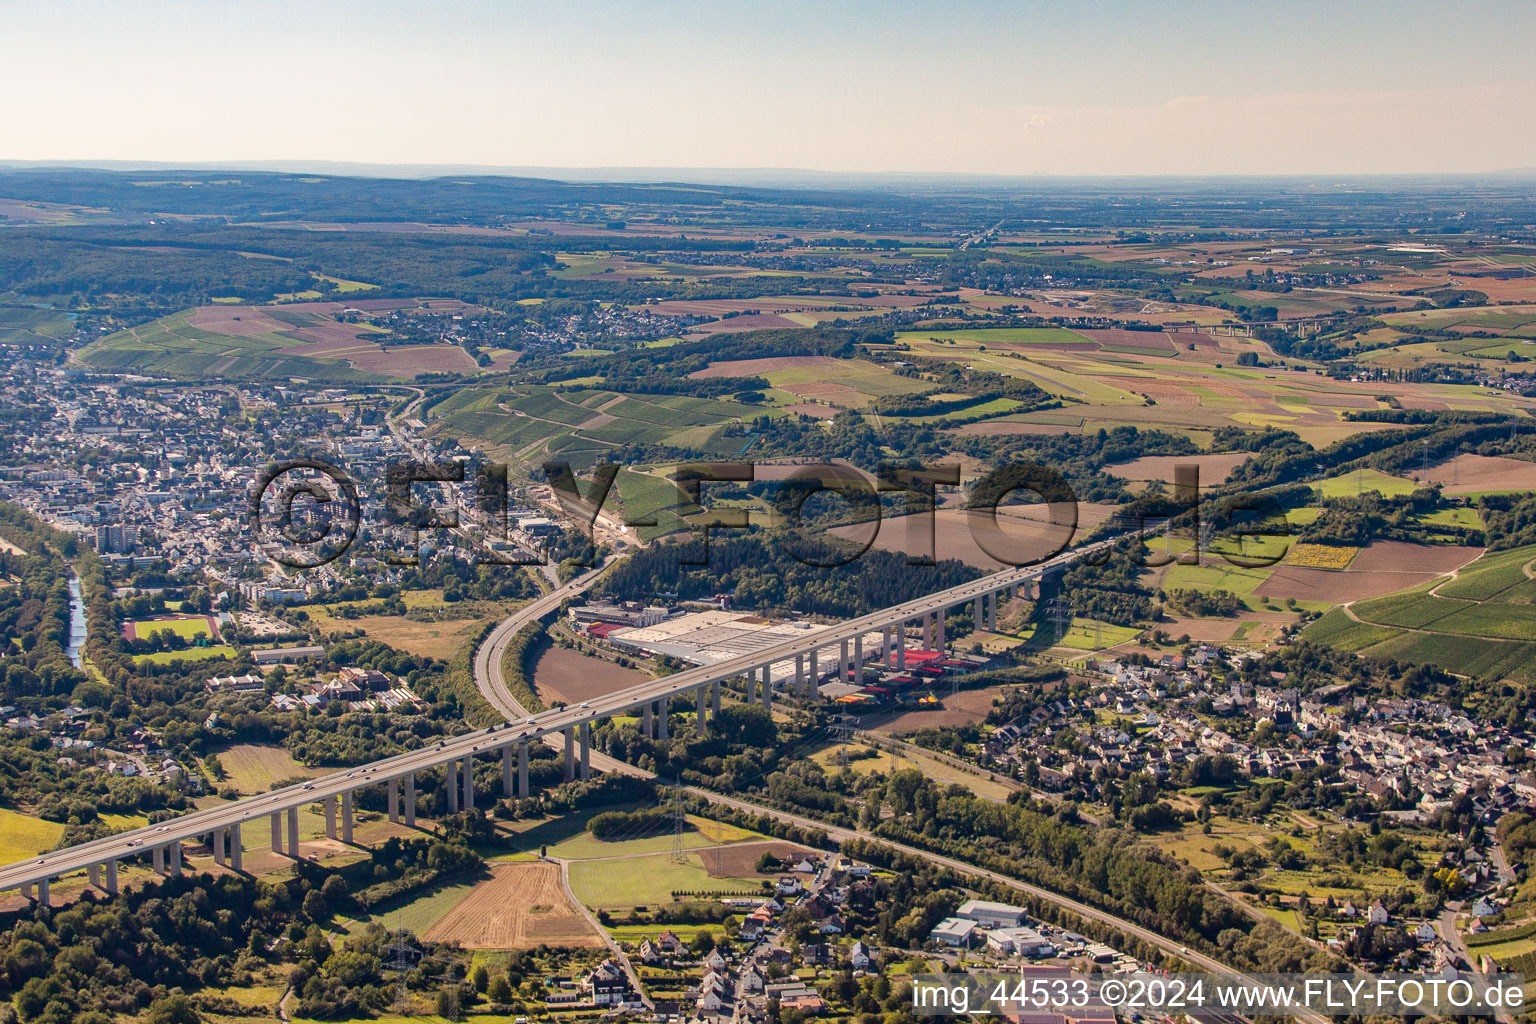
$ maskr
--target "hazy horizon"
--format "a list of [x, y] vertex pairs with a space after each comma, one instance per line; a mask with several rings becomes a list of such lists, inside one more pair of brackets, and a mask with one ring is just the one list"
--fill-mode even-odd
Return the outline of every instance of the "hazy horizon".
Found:
[[1149, 176], [1489, 174], [1536, 167], [1536, 75], [1524, 51], [1536, 31], [1536, 7], [1511, 3], [1339, 6], [1313, 2], [1228, 5], [1186, 0], [1152, 9], [1099, 4], [981, 2], [944, 10], [908, 3], [792, 4], [769, 12], [741, 3], [644, 5], [466, 3], [452, 7], [345, 2], [316, 9], [284, 0], [229, 7], [166, 1], [133, 9], [77, 0], [47, 6], [7, 5], [11, 57], [0, 70], [0, 84], [28, 100], [11, 110], [3, 159], [241, 166], [269, 162], [566, 169], [794, 170], [801, 173], [1028, 176]]
[[55, 160], [19, 160], [0, 155], [0, 170], [93, 170], [119, 172], [184, 170], [202, 172], [299, 173], [344, 177], [414, 180], [459, 176], [524, 178], [583, 183], [683, 183], [749, 186], [877, 186], [881, 184], [988, 187], [1029, 183], [1066, 185], [1097, 180], [1148, 183], [1259, 181], [1336, 182], [1366, 181], [1429, 182], [1456, 179], [1483, 181], [1536, 178], [1536, 166], [1500, 168], [1480, 171], [1232, 173], [1154, 173], [1000, 174], [981, 172], [827, 170], [814, 168], [786, 167], [590, 166], [584, 167], [526, 166], [450, 163], [435, 164], [358, 162], [303, 158], [200, 161], [87, 159]]

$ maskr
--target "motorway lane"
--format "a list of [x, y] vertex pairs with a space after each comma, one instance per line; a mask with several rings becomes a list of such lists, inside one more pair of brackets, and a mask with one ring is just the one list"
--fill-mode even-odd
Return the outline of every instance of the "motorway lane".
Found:
[[529, 715], [512, 697], [503, 677], [503, 662], [506, 650], [513, 638], [526, 626], [559, 607], [565, 600], [585, 592], [601, 578], [606, 563], [574, 578], [565, 585], [519, 609], [499, 624], [482, 642], [474, 660], [474, 674], [477, 686], [488, 701], [509, 721], [521, 721]]
[[[53, 854], [0, 868], [0, 888], [11, 888], [83, 869], [92, 864], [135, 856], [157, 845], [239, 823], [260, 822], [271, 813], [436, 766], [452, 758], [495, 750], [526, 737], [558, 742], [564, 727], [631, 707], [647, 699], [691, 689], [713, 676], [740, 674], [748, 665], [781, 660], [879, 628], [882, 624], [965, 602], [1008, 583], [1036, 578], [1059, 563], [1067, 563], [1109, 542], [1101, 542], [1031, 570], [1013, 570], [848, 622], [824, 628], [768, 650], [630, 688], [598, 701], [604, 709], [583, 707], [528, 716], [506, 688], [501, 666], [507, 645], [522, 627], [558, 607], [564, 600], [589, 588], [604, 571], [600, 566], [526, 606], [499, 624], [477, 651], [475, 669], [477, 684], [494, 707], [513, 718], [532, 719], [536, 724], [509, 738], [511, 725], [454, 738], [437, 745], [265, 795], [182, 816], [169, 823], [123, 833]], [[1113, 914], [1016, 879], [928, 851], [696, 787], [684, 787], [687, 792], [707, 802], [819, 831], [840, 842], [853, 839], [875, 842], [965, 876], [996, 882], [1122, 931], [1202, 969], [1215, 972], [1240, 973], [1229, 966]], [[653, 778], [652, 773], [593, 751], [592, 768]], [[1322, 1015], [1301, 1014], [1308, 1024], [1330, 1024]]]
[[[625, 712], [642, 703], [690, 691], [716, 680], [737, 677], [765, 664], [787, 660], [804, 653], [944, 608], [965, 603], [1007, 585], [1034, 580], [1112, 542], [1104, 541], [1075, 550], [1040, 566], [1005, 571], [859, 618], [820, 628], [765, 650], [654, 680], [576, 706], [526, 716], [523, 725], [505, 725], [446, 739], [438, 744], [270, 793], [179, 816], [164, 823], [118, 834], [0, 868], [0, 891], [76, 872], [95, 864], [137, 856], [158, 845], [200, 836], [229, 825], [259, 821], [268, 814], [311, 803], [364, 786], [427, 770], [452, 760], [558, 734], [582, 723]], [[528, 615], [541, 606], [546, 613], [566, 597], [562, 588], [520, 610]], [[487, 671], [501, 664], [492, 644], [481, 645]], [[597, 766], [618, 770], [617, 763], [604, 759]], [[503, 633], [502, 652], [515, 629]], [[590, 583], [587, 573], [572, 583]]]

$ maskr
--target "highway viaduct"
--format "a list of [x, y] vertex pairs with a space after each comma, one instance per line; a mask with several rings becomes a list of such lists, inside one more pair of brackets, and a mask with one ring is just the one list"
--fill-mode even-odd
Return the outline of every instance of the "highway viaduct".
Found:
[[[415, 825], [418, 774], [443, 767], [448, 810], [471, 809], [474, 804], [473, 766], [477, 758], [500, 758], [504, 795], [527, 797], [530, 744], [540, 741], [563, 747], [564, 778], [589, 778], [592, 770], [591, 731], [593, 723], [638, 711], [642, 730], [654, 739], [667, 739], [671, 701], [685, 697], [696, 707], [701, 730], [720, 714], [722, 682], [742, 678], [746, 700], [772, 707], [771, 665], [793, 662], [790, 694], [810, 697], [830, 667], [840, 679], [861, 683], [869, 654], [891, 669], [905, 669], [909, 637], [920, 638], [924, 649], [941, 649], [945, 643], [946, 611], [971, 603], [978, 628], [996, 628], [998, 595], [1029, 594], [1042, 578], [1114, 542], [1108, 539], [1080, 547], [1038, 565], [1001, 571], [921, 598], [828, 626], [805, 625], [805, 635], [718, 663], [651, 680], [599, 698], [443, 740], [437, 744], [257, 796], [253, 796], [0, 867], [0, 890], [17, 889], [46, 905], [51, 880], [85, 870], [90, 885], [115, 895], [121, 861], [147, 857], [156, 872], [174, 875], [182, 870], [182, 843], [207, 840], [215, 862], [241, 871], [243, 830], [267, 827], [273, 851], [299, 857], [298, 810], [315, 802], [324, 805], [327, 836], [351, 843], [356, 792], [366, 787], [384, 785], [389, 820]], [[518, 618], [524, 623], [558, 608], [563, 599], [590, 582], [596, 570], [525, 607]], [[512, 630], [500, 644], [483, 644], [479, 658], [499, 657]], [[873, 652], [865, 649], [871, 634], [878, 634]]]

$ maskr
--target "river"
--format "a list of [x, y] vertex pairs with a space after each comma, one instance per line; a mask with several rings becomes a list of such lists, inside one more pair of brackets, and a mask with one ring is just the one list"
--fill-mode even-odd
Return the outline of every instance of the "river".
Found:
[[81, 582], [78, 576], [72, 572], [69, 583], [70, 631], [66, 654], [77, 669], [83, 667], [82, 653], [87, 639], [87, 627]]

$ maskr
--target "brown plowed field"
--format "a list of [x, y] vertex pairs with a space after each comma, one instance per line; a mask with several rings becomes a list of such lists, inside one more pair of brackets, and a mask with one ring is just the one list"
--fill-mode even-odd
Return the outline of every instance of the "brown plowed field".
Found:
[[[1069, 535], [1064, 521], [1047, 521], [1050, 514], [1046, 506], [1000, 506], [997, 522], [1002, 534], [995, 544], [989, 536], [988, 545], [1000, 548], [998, 553], [1019, 564], [1028, 564], [1061, 547]], [[998, 569], [1006, 565], [987, 553], [977, 541], [971, 525], [976, 522], [978, 531], [984, 530], [990, 517], [984, 511], [964, 509], [940, 509], [935, 514], [932, 553], [939, 559], [958, 559], [979, 568]], [[898, 516], [882, 521], [873, 546], [881, 549], [925, 556], [929, 553], [927, 524], [908, 522], [916, 517]], [[1115, 507], [1084, 502], [1078, 504], [1076, 537], [1080, 537], [1111, 514]], [[869, 536], [869, 524], [834, 527], [830, 533], [860, 543]]]
[[1280, 564], [1254, 592], [1258, 597], [1315, 601], [1336, 604], [1381, 596], [1413, 587], [1466, 564], [1478, 556], [1483, 549], [1471, 547], [1422, 545], [1384, 540], [1368, 546], [1357, 555], [1347, 570], [1328, 570]]
[[925, 727], [957, 727], [979, 724], [987, 718], [997, 697], [1002, 693], [1002, 686], [963, 691], [942, 698], [942, 709], [904, 711], [887, 717], [865, 716], [861, 719], [861, 727], [871, 732], [889, 735], [897, 735]]
[[1451, 494], [1467, 494], [1488, 491], [1536, 489], [1536, 463], [1502, 457], [1492, 457], [1473, 454], [1462, 454], [1429, 469], [1428, 473], [1414, 472], [1415, 477], [1445, 485], [1445, 492]]
[[559, 866], [546, 863], [511, 863], [492, 866], [492, 878], [477, 885], [463, 900], [428, 930], [422, 938], [435, 942], [455, 942], [467, 949], [523, 949], [541, 945], [594, 948], [605, 944], [568, 900], [560, 880]]
[[709, 876], [719, 878], [750, 878], [757, 875], [756, 864], [764, 852], [770, 852], [780, 860], [797, 859], [803, 856], [820, 856], [815, 851], [789, 842], [776, 841], [764, 843], [735, 844], [696, 851]]
[[651, 678], [647, 673], [634, 669], [624, 668], [607, 661], [553, 644], [544, 651], [534, 665], [532, 682], [535, 692], [547, 700], [562, 700], [568, 703], [578, 703], [647, 681]]

